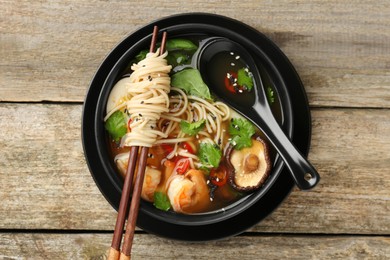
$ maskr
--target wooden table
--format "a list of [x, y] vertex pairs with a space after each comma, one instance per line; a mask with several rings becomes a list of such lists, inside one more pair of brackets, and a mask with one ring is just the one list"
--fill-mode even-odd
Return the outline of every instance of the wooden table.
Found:
[[222, 14], [240, 20], [261, 31], [275, 42], [291, 60], [301, 77], [308, 95], [313, 121], [312, 143], [309, 158], [323, 176], [320, 183], [313, 191], [303, 192], [295, 189], [279, 208], [263, 221], [241, 235], [207, 243], [192, 243], [165, 239], [137, 230], [133, 250], [133, 259], [346, 259], [390, 259], [390, 2], [385, 0], [345, 1], [197, 1], [83, 1], [55, 1], [1, 0], [0, 18], [0, 259], [104, 259], [111, 241], [116, 213], [99, 192], [86, 166], [81, 143], [81, 118], [83, 101], [90, 81], [105, 55], [126, 35], [155, 19], [178, 13], [198, 11]]

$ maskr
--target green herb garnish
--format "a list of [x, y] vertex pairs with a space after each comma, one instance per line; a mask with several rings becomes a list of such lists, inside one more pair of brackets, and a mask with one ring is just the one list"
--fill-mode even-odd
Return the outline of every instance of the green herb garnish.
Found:
[[211, 166], [216, 168], [218, 167], [222, 157], [222, 152], [218, 145], [210, 143], [201, 143], [199, 149], [198, 156], [201, 163], [205, 166]]
[[173, 52], [169, 52], [167, 57], [166, 58], [167, 61], [169, 65], [170, 65], [174, 68], [179, 65], [189, 64], [191, 61], [191, 55], [190, 55], [185, 52], [179, 51], [175, 51]]
[[178, 88], [182, 89], [187, 95], [193, 95], [202, 98], [207, 99], [211, 99], [211, 95], [208, 86], [204, 83], [200, 73], [197, 69], [186, 69], [172, 75], [171, 80], [171, 85]]
[[127, 131], [126, 116], [124, 113], [120, 111], [116, 111], [109, 117], [105, 123], [105, 128], [108, 132], [111, 137], [116, 141], [119, 141], [121, 137], [125, 135]]
[[237, 75], [237, 81], [238, 85], [242, 86], [242, 87], [246, 88], [247, 91], [250, 91], [253, 87], [253, 80], [251, 74], [247, 68], [242, 68], [238, 70]]
[[154, 192], [154, 201], [153, 205], [157, 208], [164, 211], [168, 211], [171, 207], [171, 205], [168, 197], [165, 193], [161, 192]]
[[269, 103], [272, 104], [275, 102], [274, 92], [272, 88], [268, 86], [266, 89], [267, 98]]
[[205, 120], [203, 118], [202, 120], [192, 123], [186, 122], [188, 121], [182, 120], [180, 123], [180, 125], [182, 132], [191, 136], [192, 136], [196, 135], [199, 131], [203, 129], [205, 124]]
[[255, 128], [251, 122], [245, 119], [241, 118], [236, 118], [232, 119], [229, 125], [229, 132], [231, 136], [231, 138], [230, 142], [234, 145], [235, 149], [239, 150], [246, 147], [251, 147], [252, 145], [252, 137], [255, 133], [256, 129]]
[[136, 58], [135, 56], [137, 62], [138, 62], [146, 58], [146, 57], [149, 52], [148, 50], [143, 50], [139, 52], [136, 56]]

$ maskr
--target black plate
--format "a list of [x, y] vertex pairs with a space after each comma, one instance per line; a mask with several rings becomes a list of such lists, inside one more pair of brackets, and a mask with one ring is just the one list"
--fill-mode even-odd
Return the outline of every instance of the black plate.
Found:
[[[262, 56], [267, 58], [272, 70], [287, 90], [291, 105], [291, 112], [294, 119], [292, 131], [289, 133], [293, 142], [302, 153], [307, 155], [310, 146], [311, 128], [310, 112], [304, 88], [295, 70], [287, 58], [276, 45], [261, 33], [238, 21], [223, 16], [201, 13], [193, 13], [172, 16], [155, 21], [136, 31], [127, 37], [112, 50], [101, 65], [92, 81], [84, 103], [82, 126], [82, 135], [84, 151], [89, 168], [96, 183], [103, 194], [114, 208], [118, 208], [120, 197], [120, 188], [113, 184], [112, 177], [104, 172], [105, 167], [101, 162], [96, 150], [98, 150], [96, 140], [97, 134], [94, 128], [97, 120], [95, 114], [101, 90], [111, 69], [122, 56], [128, 51], [129, 47], [143, 42], [147, 42], [155, 24], [162, 30], [174, 27], [176, 31], [182, 29], [184, 33], [190, 33], [187, 28], [212, 28], [223, 29], [225, 38], [231, 33], [236, 35], [238, 31], [248, 43], [254, 47]], [[287, 170], [283, 169], [271, 188], [266, 192], [253, 204], [238, 214], [230, 216], [216, 223], [196, 225], [187, 225], [169, 222], [154, 217], [141, 211], [136, 225], [150, 233], [174, 239], [193, 241], [201, 241], [218, 239], [238, 234], [259, 222], [272, 212], [284, 199], [294, 187], [294, 183]]]

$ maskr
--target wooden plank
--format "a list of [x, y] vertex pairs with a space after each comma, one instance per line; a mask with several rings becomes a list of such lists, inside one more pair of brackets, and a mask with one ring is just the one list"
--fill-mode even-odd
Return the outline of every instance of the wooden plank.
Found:
[[[224, 240], [201, 243], [193, 243], [169, 240], [150, 235], [135, 234], [132, 259], [256, 259], [307, 259], [388, 259], [390, 255], [390, 238], [386, 237], [336, 236], [308, 236], [280, 235], [276, 236], [270, 235], [248, 236], [244, 235]], [[31, 233], [27, 234], [19, 233], [14, 234], [0, 233], [0, 258], [9, 259], [107, 259], [107, 250], [111, 240], [111, 234], [47, 234]]]
[[[0, 229], [33, 229], [112, 230], [117, 214], [105, 200], [94, 183], [85, 163], [80, 136], [81, 105], [35, 104], [9, 104], [1, 103], [0, 108], [0, 201]], [[293, 191], [286, 201], [270, 216], [251, 230], [257, 232], [359, 234], [390, 234], [390, 181], [389, 176], [390, 162], [388, 158], [390, 147], [390, 110], [384, 109], [363, 110], [359, 109], [313, 109], [313, 134], [312, 147], [309, 157], [322, 175], [321, 183], [311, 192]]]
[[347, 1], [330, 1], [304, 2], [296, 0], [287, 2], [274, 1], [260, 2], [254, 0], [246, 1], [214, 1], [206, 3], [197, 1], [181, 4], [171, 0], [160, 3], [148, 1], [141, 5], [136, 1], [121, 1], [114, 4], [95, 0], [75, 2], [74, 1], [2, 1], [0, 31], [0, 94], [0, 101], [82, 101], [90, 81], [100, 63], [108, 52], [125, 36], [145, 24], [162, 17], [183, 12], [206, 11], [225, 15], [242, 21], [261, 31], [276, 42], [291, 60], [296, 67], [308, 92], [309, 99], [311, 106], [370, 107], [390, 107], [390, 34], [388, 28], [390, 24], [390, 6], [387, 0], [376, 1], [372, 0], [356, 2], [352, 4]]
[[[255, 227], [255, 231], [272, 230], [295, 232], [299, 231], [307, 233], [315, 232], [336, 233], [343, 229], [346, 233], [363, 233], [368, 234], [372, 233], [389, 234], [390, 230], [390, 182], [389, 178], [390, 170], [389, 152], [390, 148], [390, 110], [360, 110], [348, 109], [340, 110], [316, 109], [312, 111], [313, 125], [312, 145], [309, 158], [318, 169], [322, 178], [318, 186], [310, 192], [293, 192], [279, 209], [261, 224]], [[375, 229], [377, 223], [383, 223]]]

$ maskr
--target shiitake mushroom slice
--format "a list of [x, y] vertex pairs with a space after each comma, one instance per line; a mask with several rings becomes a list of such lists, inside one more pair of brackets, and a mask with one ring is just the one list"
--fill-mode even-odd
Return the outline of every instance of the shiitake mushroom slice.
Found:
[[269, 154], [269, 150], [268, 146], [260, 137], [252, 138], [252, 146], [250, 147], [239, 150], [234, 149], [234, 146], [230, 144], [226, 151], [226, 164], [228, 169], [229, 181], [232, 187], [238, 191], [247, 192], [255, 190], [262, 186], [262, 185], [269, 176], [272, 166]]

